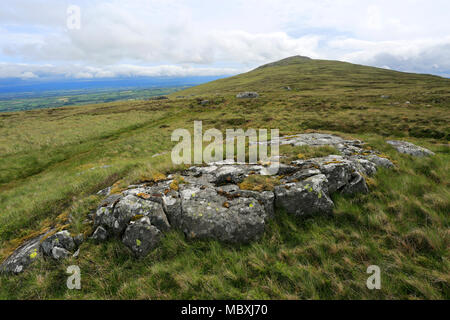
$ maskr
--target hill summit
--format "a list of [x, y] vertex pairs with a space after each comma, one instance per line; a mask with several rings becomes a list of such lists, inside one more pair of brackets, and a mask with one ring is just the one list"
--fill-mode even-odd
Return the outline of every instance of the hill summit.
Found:
[[293, 56], [261, 66], [246, 73], [214, 81], [178, 92], [171, 96], [212, 95], [235, 95], [240, 92], [247, 91], [254, 91], [260, 93], [286, 94], [286, 88], [292, 88], [291, 94], [295, 92], [310, 95], [322, 94], [327, 95], [339, 95], [358, 94], [356, 90], [362, 90], [370, 95], [383, 95], [387, 92], [391, 92], [393, 88], [403, 90], [408, 90], [430, 86], [445, 86], [449, 84], [450, 80], [436, 76], [420, 74], [407, 73], [337, 61], [311, 59], [303, 56]]
[[280, 66], [284, 66], [302, 63], [312, 60], [311, 58], [304, 56], [298, 55], [290, 57], [286, 58], [285, 58], [281, 60], [269, 63], [258, 67], [258, 69], [269, 67]]

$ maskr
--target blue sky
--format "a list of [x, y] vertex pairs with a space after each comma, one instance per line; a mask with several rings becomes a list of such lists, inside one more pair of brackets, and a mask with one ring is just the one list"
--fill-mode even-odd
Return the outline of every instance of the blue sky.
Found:
[[[131, 0], [77, 0], [16, 0], [2, 5], [0, 12], [0, 78], [36, 79], [50, 77], [81, 78], [103, 78], [107, 77], [225, 75], [243, 72], [262, 64], [298, 54], [313, 58], [339, 60], [404, 71], [450, 76], [450, 2], [446, 0], [425, 1], [421, 0], [328, 0], [324, 1], [300, 0], [229, 0], [225, 1]], [[67, 10], [71, 4], [80, 7], [80, 29], [69, 29], [67, 23], [69, 16]]]

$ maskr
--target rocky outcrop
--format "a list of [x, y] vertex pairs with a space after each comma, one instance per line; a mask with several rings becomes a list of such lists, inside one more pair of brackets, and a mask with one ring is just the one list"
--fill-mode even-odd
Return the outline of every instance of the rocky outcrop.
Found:
[[[330, 196], [334, 191], [346, 194], [365, 193], [369, 191], [364, 177], [373, 175], [379, 166], [388, 167], [394, 166], [388, 159], [381, 157], [378, 152], [364, 148], [364, 142], [357, 140], [346, 140], [334, 135], [312, 133], [281, 137], [277, 142], [284, 144], [317, 146], [332, 145], [342, 153], [338, 155], [330, 155], [325, 157], [294, 161], [290, 164], [283, 164], [279, 166], [278, 176], [280, 183], [273, 191], [258, 191], [242, 190], [238, 185], [249, 175], [265, 175], [265, 166], [256, 164], [232, 164], [226, 161], [211, 163], [205, 166], [192, 167], [181, 173], [182, 181], [174, 189], [172, 183], [175, 176], [169, 176], [167, 180], [151, 184], [134, 185], [119, 195], [110, 196], [101, 204], [95, 216], [95, 224], [97, 228], [93, 236], [97, 240], [106, 239], [112, 236], [121, 237], [124, 243], [138, 256], [143, 256], [159, 239], [155, 232], [150, 232], [149, 227], [159, 231], [161, 235], [171, 228], [180, 230], [190, 239], [213, 239], [233, 243], [246, 243], [261, 238], [268, 220], [275, 215], [275, 207], [298, 216], [330, 215], [334, 205]], [[148, 232], [149, 246], [136, 246], [135, 239], [144, 244], [142, 237]]]
[[22, 272], [32, 263], [43, 257], [59, 260], [73, 255], [83, 240], [82, 234], [73, 238], [68, 231], [55, 232], [53, 229], [48, 232], [33, 238], [27, 241], [14, 251], [15, 252], [0, 265], [0, 272], [11, 273], [17, 274]]
[[405, 141], [392, 140], [386, 142], [391, 145], [399, 152], [404, 154], [408, 154], [412, 156], [420, 157], [433, 156], [434, 154], [433, 152], [427, 149], [413, 144]]
[[14, 251], [14, 253], [10, 256], [1, 264], [0, 268], [0, 272], [19, 274], [27, 267], [39, 258], [42, 257], [42, 253], [40, 249], [40, 243], [41, 239], [46, 235], [44, 234], [41, 235], [27, 241]]
[[[357, 140], [346, 140], [334, 135], [312, 133], [281, 137], [277, 142], [284, 144], [317, 146], [332, 145], [342, 154], [304, 160], [298, 160], [288, 164], [280, 164], [276, 179], [280, 183], [269, 191], [255, 191], [242, 189], [244, 179], [253, 175], [265, 175], [267, 171], [263, 164], [232, 164], [227, 161], [211, 163], [204, 166], [191, 167], [178, 175], [170, 175], [162, 181], [131, 186], [119, 194], [108, 195], [112, 189], [108, 188], [99, 193], [105, 196], [93, 217], [94, 227], [93, 240], [101, 242], [113, 237], [120, 239], [136, 257], [142, 257], [158, 246], [164, 233], [171, 229], [181, 230], [188, 239], [211, 239], [232, 243], [247, 243], [260, 238], [263, 235], [267, 221], [275, 216], [276, 208], [300, 217], [309, 217], [332, 214], [334, 205], [330, 195], [336, 192], [345, 194], [368, 193], [365, 177], [376, 173], [378, 167], [392, 167], [393, 163], [377, 152], [364, 147], [364, 142]], [[42, 255], [57, 259], [61, 259], [72, 254], [82, 240], [76, 237], [72, 238], [66, 230], [47, 237], [40, 245], [40, 238], [27, 243], [3, 264], [4, 269], [11, 272], [21, 271], [27, 264], [31, 254]]]
[[259, 96], [259, 94], [255, 92], [241, 92], [236, 95], [236, 98], [258, 98]]

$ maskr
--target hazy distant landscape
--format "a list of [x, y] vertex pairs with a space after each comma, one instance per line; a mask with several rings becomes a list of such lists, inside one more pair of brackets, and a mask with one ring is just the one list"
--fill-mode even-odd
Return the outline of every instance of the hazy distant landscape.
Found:
[[196, 85], [217, 79], [222, 77], [214, 76], [216, 77], [189, 77], [173, 78], [169, 77], [151, 78], [99, 79], [71, 80], [63, 79], [59, 80], [35, 81], [15, 79], [0, 80], [0, 112], [22, 111], [35, 109], [50, 108], [73, 105], [81, 105], [124, 100], [141, 100], [150, 98], [155, 96], [166, 95]]

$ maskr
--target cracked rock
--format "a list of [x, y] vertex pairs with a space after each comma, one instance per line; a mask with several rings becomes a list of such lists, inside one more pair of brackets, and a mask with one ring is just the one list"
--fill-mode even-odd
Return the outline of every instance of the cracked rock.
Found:
[[329, 197], [327, 187], [328, 182], [326, 176], [322, 174], [305, 179], [304, 181], [282, 185], [275, 187], [275, 203], [278, 208], [282, 208], [286, 210], [286, 212], [299, 216], [309, 216], [319, 214], [331, 214], [333, 209], [333, 203]]
[[161, 235], [161, 231], [151, 224], [150, 220], [147, 216], [135, 222], [130, 224], [126, 229], [122, 240], [125, 245], [133, 252], [136, 257], [142, 257], [148, 254], [152, 250], [157, 247], [160, 241]]

